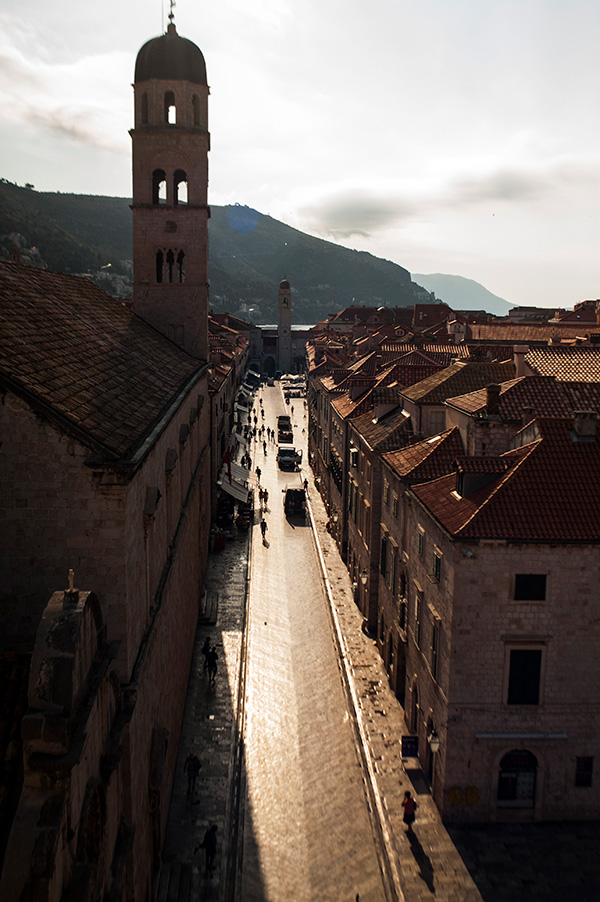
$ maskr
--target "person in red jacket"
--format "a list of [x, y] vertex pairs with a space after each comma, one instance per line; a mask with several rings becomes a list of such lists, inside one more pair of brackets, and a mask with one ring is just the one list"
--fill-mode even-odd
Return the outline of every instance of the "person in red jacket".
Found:
[[417, 807], [417, 802], [412, 798], [410, 790], [405, 790], [404, 797], [402, 804], [404, 811], [403, 821], [407, 824], [407, 834], [412, 836], [413, 832], [412, 825], [415, 820], [415, 814]]

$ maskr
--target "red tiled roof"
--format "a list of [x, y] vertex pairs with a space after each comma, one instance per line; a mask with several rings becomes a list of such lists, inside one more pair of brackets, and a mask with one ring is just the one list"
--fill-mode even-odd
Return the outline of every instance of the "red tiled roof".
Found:
[[205, 365], [195, 360], [87, 279], [45, 271], [17, 263], [0, 263], [0, 382], [46, 405], [66, 422], [78, 428], [91, 443], [118, 457], [127, 457], [141, 443], [156, 421], [182, 389]]
[[471, 324], [467, 325], [467, 340], [513, 342], [531, 342], [546, 343], [555, 337], [570, 338], [587, 334], [600, 334], [600, 325], [585, 323], [556, 323], [552, 324], [540, 323], [504, 323]]
[[464, 453], [459, 431], [456, 426], [442, 433], [396, 451], [387, 452], [382, 455], [384, 462], [400, 477], [415, 482], [422, 482], [434, 479], [451, 471], [454, 460]]
[[510, 466], [510, 462], [505, 459], [489, 457], [462, 456], [457, 458], [456, 463], [456, 469], [461, 473], [488, 474], [500, 474], [505, 473]]
[[405, 398], [422, 403], [435, 404], [442, 404], [446, 398], [471, 391], [489, 384], [505, 381], [513, 376], [515, 371], [512, 361], [501, 363], [483, 363], [471, 361], [460, 361], [430, 376], [421, 382], [407, 388], [402, 393]]
[[447, 476], [413, 488], [415, 495], [447, 530], [457, 538], [472, 539], [500, 539], [518, 542], [600, 542], [600, 442], [592, 440], [574, 440], [572, 417], [536, 420], [539, 438], [499, 457], [509, 463], [509, 470], [464, 498], [455, 493], [455, 475]]
[[600, 347], [550, 347], [532, 348], [525, 356], [525, 360], [529, 367], [537, 374], [547, 376], [551, 375], [562, 381], [576, 381], [600, 382]]
[[[499, 399], [499, 415], [504, 421], [519, 422], [525, 408], [532, 408], [533, 415], [547, 417], [570, 416], [577, 410], [594, 410], [600, 412], [600, 383], [574, 382], [560, 382], [550, 376], [531, 376], [519, 378], [502, 383]], [[470, 414], [481, 415], [486, 411], [487, 397], [485, 388], [480, 390], [446, 400], [448, 405]]]
[[375, 421], [372, 410], [352, 419], [352, 426], [364, 439], [372, 449], [381, 452], [392, 450], [406, 444], [412, 432], [410, 418], [402, 409], [396, 408]]

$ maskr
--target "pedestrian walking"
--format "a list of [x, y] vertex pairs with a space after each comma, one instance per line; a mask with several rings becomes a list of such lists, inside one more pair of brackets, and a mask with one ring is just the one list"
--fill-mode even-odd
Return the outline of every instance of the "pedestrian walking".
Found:
[[264, 497], [264, 491], [262, 487], [259, 487], [259, 503], [262, 508]]
[[212, 824], [211, 827], [206, 830], [203, 840], [194, 850], [194, 854], [202, 847], [205, 851], [206, 873], [207, 877], [212, 872], [214, 865], [214, 860], [216, 855], [217, 841], [217, 832], [218, 828], [216, 824]]
[[263, 440], [263, 449], [265, 456], [267, 453], [267, 444], [265, 440]]
[[256, 468], [256, 472], [257, 478], [258, 483], [260, 483], [261, 472], [262, 472], [259, 466], [257, 464]]
[[213, 646], [209, 652], [207, 656], [208, 662], [209, 682], [214, 683], [216, 677], [217, 671], [217, 666], [218, 656], [216, 646]]
[[262, 535], [263, 544], [265, 544], [266, 540], [266, 533], [268, 528], [267, 525], [266, 520], [262, 519], [261, 522], [260, 527]]
[[412, 825], [415, 820], [415, 813], [418, 805], [411, 795], [410, 791], [406, 789], [402, 803], [404, 810], [403, 820], [406, 825], [407, 823], [407, 835], [413, 835]]
[[263, 494], [265, 511], [267, 510], [268, 500], [268, 491], [265, 487]]
[[204, 667], [203, 669], [205, 673], [208, 668], [208, 654], [210, 651], [211, 646], [210, 642], [211, 640], [210, 636], [207, 636], [204, 642], [201, 650], [204, 657]]
[[303, 486], [306, 493], [308, 490], [308, 480], [309, 479], [305, 478], [303, 484]]
[[186, 774], [188, 782], [187, 787], [186, 796], [193, 796], [195, 792], [195, 784], [201, 768], [201, 764], [200, 760], [196, 754], [189, 753], [184, 764], [184, 773]]

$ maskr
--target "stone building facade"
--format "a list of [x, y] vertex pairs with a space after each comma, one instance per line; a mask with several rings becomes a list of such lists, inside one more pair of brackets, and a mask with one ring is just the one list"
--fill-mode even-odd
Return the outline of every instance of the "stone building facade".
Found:
[[[126, 713], [119, 750], [127, 762], [119, 808], [129, 828], [122, 833], [131, 848], [114, 850], [115, 857], [124, 853], [127, 864], [125, 880], [131, 898], [145, 898], [165, 827], [207, 555], [210, 501], [210, 424], [206, 365], [201, 365], [87, 280], [40, 271], [17, 264], [0, 264], [0, 290], [3, 300], [0, 429], [4, 438], [0, 460], [2, 527], [0, 586], [3, 615], [18, 627], [19, 642], [34, 647], [39, 638], [39, 625], [49, 597], [73, 569], [78, 587], [94, 586], [109, 641], [119, 643], [110, 669], [120, 688]], [[34, 755], [25, 762], [24, 781], [34, 780], [33, 770], [47, 767]], [[154, 766], [157, 730], [164, 739], [160, 778]], [[74, 748], [56, 752], [61, 767], [68, 771]], [[102, 752], [88, 764], [102, 782]], [[37, 867], [37, 859], [23, 863], [23, 874]], [[70, 852], [77, 859], [73, 837]]]
[[[3, 860], [0, 897], [62, 899], [68, 891], [76, 898], [148, 899], [165, 832], [198, 615], [201, 610], [211, 508], [211, 408], [208, 385], [207, 266], [207, 87], [204, 61], [198, 47], [178, 36], [172, 22], [166, 34], [144, 45], [136, 63], [133, 143], [134, 313], [86, 280], [11, 263], [0, 263], [0, 431], [3, 437], [0, 456], [0, 619], [0, 658], [29, 651], [31, 662], [26, 714], [23, 720], [20, 800], [0, 810], [3, 837], [13, 821]], [[62, 592], [71, 570], [75, 585]]]
[[[446, 819], [463, 821], [537, 820], [597, 818], [600, 813], [600, 789], [593, 776], [600, 732], [598, 702], [600, 634], [596, 614], [600, 524], [595, 511], [600, 457], [593, 432], [577, 418], [535, 421], [515, 436], [512, 450], [494, 459], [461, 458], [452, 474], [412, 487], [405, 509], [408, 610], [407, 614], [406, 711], [409, 730], [419, 737], [419, 758], [430, 776], [435, 801]], [[432, 736], [439, 742], [439, 750], [432, 753]]]

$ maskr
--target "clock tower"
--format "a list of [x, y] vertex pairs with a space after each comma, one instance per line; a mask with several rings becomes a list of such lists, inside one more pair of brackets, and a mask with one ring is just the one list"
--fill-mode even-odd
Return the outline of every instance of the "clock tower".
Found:
[[280, 282], [278, 298], [278, 368], [283, 373], [290, 372], [292, 363], [291, 320], [291, 289], [288, 280], [285, 279]]
[[147, 42], [138, 53], [134, 76], [135, 124], [131, 131], [133, 163], [133, 307], [135, 312], [195, 358], [208, 360], [208, 219], [211, 213], [207, 202], [209, 137], [208, 126], [208, 89], [205, 62], [199, 47], [178, 35], [171, 10], [167, 32]]

